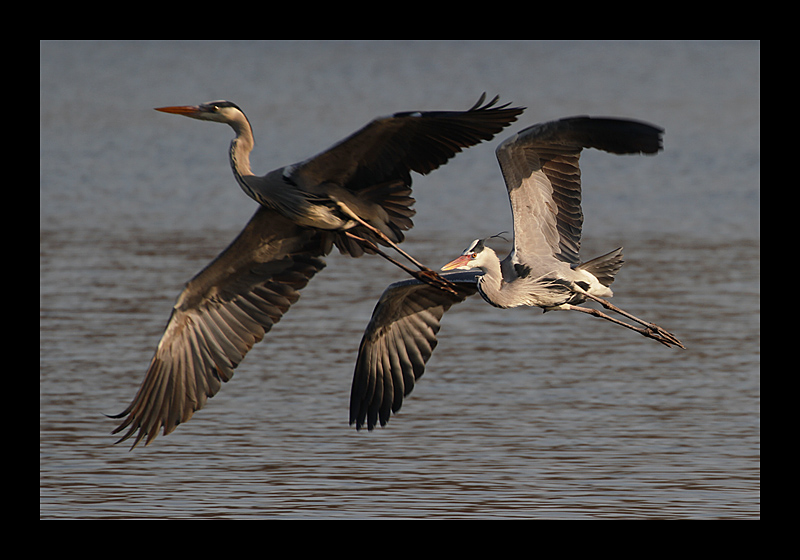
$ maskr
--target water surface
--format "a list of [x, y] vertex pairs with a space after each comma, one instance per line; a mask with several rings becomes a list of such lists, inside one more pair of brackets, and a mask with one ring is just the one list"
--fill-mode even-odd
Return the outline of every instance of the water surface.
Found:
[[[44, 43], [40, 47], [40, 517], [54, 518], [759, 518], [760, 512], [760, 246], [759, 44], [755, 43], [550, 43], [546, 42], [322, 43]], [[255, 209], [233, 181], [226, 159], [230, 129], [156, 113], [151, 107], [228, 97], [245, 109], [256, 131], [253, 168], [262, 173], [320, 151], [380, 114], [413, 109], [468, 108], [483, 90], [528, 107], [521, 120], [492, 142], [469, 150], [429, 177], [414, 177], [418, 214], [404, 247], [434, 267], [455, 257], [472, 239], [510, 229], [510, 211], [492, 149], [506, 136], [535, 122], [575, 114], [618, 115], [650, 120], [666, 128], [666, 151], [656, 157], [618, 157], [586, 151], [582, 159], [586, 222], [582, 255], [589, 258], [623, 244], [627, 261], [614, 285], [615, 303], [678, 334], [688, 350], [671, 350], [616, 326], [579, 314], [494, 309], [476, 297], [454, 308], [444, 319], [440, 342], [424, 376], [387, 428], [358, 433], [347, 425], [349, 387], [360, 335], [383, 288], [403, 274], [377, 258], [349, 259], [335, 253], [280, 324], [246, 357], [232, 380], [191, 421], [145, 448], [113, 446], [113, 421], [102, 415], [123, 410], [137, 389], [181, 286], [232, 240]]]

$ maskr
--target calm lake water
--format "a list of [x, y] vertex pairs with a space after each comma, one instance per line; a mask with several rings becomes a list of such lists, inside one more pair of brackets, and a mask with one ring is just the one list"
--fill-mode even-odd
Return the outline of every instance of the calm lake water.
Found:
[[[244, 519], [407, 518], [760, 518], [760, 44], [749, 42], [411, 42], [407, 43], [43, 42], [40, 47], [40, 518], [240, 518]], [[587, 259], [623, 244], [627, 261], [614, 286], [616, 304], [673, 332], [688, 346], [685, 351], [668, 349], [629, 331], [579, 314], [494, 309], [475, 297], [452, 309], [444, 319], [439, 345], [415, 391], [385, 429], [357, 433], [347, 422], [350, 382], [360, 337], [381, 291], [403, 273], [375, 256], [354, 260], [334, 253], [282, 321], [244, 360], [233, 379], [191, 421], [146, 447], [113, 446], [115, 421], [102, 415], [120, 412], [135, 394], [182, 285], [231, 241], [256, 208], [235, 183], [226, 160], [230, 128], [157, 113], [151, 107], [229, 98], [246, 110], [256, 132], [253, 168], [262, 173], [321, 151], [377, 116], [401, 110], [467, 109], [483, 91], [528, 108], [519, 121], [492, 141], [470, 149], [430, 176], [413, 178], [418, 212], [404, 248], [434, 268], [450, 260], [474, 238], [512, 229], [508, 200], [492, 150], [507, 136], [536, 122], [577, 114], [628, 116], [665, 126], [665, 151], [655, 157], [619, 157], [588, 151], [582, 157], [585, 223], [583, 253]]]

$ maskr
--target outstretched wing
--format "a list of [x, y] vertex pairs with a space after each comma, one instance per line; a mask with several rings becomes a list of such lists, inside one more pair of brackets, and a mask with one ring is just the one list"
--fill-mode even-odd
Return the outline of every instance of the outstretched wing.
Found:
[[441, 166], [463, 149], [489, 139], [515, 120], [524, 108], [507, 108], [508, 104], [495, 107], [498, 97], [483, 105], [484, 93], [475, 105], [467, 111], [404, 112], [376, 119], [329, 149], [291, 168], [289, 179], [297, 184], [314, 185], [333, 183], [355, 192], [381, 184], [399, 181], [411, 186], [410, 171], [426, 174]]
[[459, 272], [443, 275], [446, 279], [455, 284], [458, 295], [440, 289], [414, 279], [394, 283], [387, 287], [375, 308], [360, 345], [351, 391], [350, 410], [350, 423], [361, 429], [365, 422], [369, 430], [373, 429], [379, 420], [382, 426], [387, 423], [392, 412], [400, 410], [404, 396], [412, 391], [415, 381], [422, 376], [426, 364], [437, 344], [436, 336], [439, 330], [442, 316], [451, 306], [462, 301], [477, 291], [477, 282], [480, 272]]
[[653, 125], [632, 120], [581, 116], [562, 119], [532, 126], [507, 139], [497, 148], [496, 153], [508, 191], [514, 219], [514, 262], [531, 262], [535, 257], [554, 256], [570, 264], [578, 263], [583, 216], [581, 208], [581, 192], [579, 158], [582, 148], [594, 148], [616, 154], [655, 153], [662, 149], [662, 129]]
[[147, 436], [146, 444], [155, 438], [162, 427], [165, 435], [187, 420], [220, 390], [221, 383], [230, 380], [235, 369], [247, 353], [300, 297], [298, 292], [326, 264], [319, 257], [330, 251], [330, 243], [323, 235], [297, 226], [271, 210], [260, 207], [234, 242], [187, 284], [174, 306], [170, 319], [140, 388], [130, 405], [113, 418], [126, 418], [112, 433], [128, 430], [118, 443], [136, 435], [132, 448]]

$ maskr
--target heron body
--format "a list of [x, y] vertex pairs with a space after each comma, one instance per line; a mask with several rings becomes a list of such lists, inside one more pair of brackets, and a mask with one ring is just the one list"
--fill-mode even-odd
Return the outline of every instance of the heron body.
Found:
[[[387, 424], [392, 412], [397, 412], [421, 375], [437, 343], [436, 335], [444, 312], [476, 292], [489, 303], [500, 308], [527, 306], [539, 307], [545, 310], [575, 310], [613, 322], [668, 346], [684, 347], [675, 336], [657, 325], [642, 320], [606, 301], [613, 295], [610, 286], [623, 263], [621, 247], [584, 263], [579, 256], [583, 215], [581, 204], [579, 155], [583, 148], [594, 148], [616, 154], [654, 154], [662, 149], [662, 129], [649, 124], [625, 119], [573, 117], [531, 126], [501, 143], [496, 152], [508, 193], [514, 221], [513, 249], [502, 261], [483, 239], [474, 240], [461, 255], [443, 267], [443, 271], [464, 270], [443, 274], [455, 287], [451, 294], [414, 280], [392, 284], [385, 290], [375, 308], [360, 345], [351, 391], [350, 422], [358, 428]], [[587, 300], [592, 300], [640, 325], [632, 325], [593, 308], [580, 306]]]
[[479, 292], [485, 301], [497, 307], [504, 308], [527, 306], [542, 307], [545, 311], [567, 309], [572, 305], [584, 302], [587, 294], [608, 299], [614, 295], [609, 287], [622, 264], [622, 247], [596, 259], [573, 267], [558, 259], [536, 258], [525, 264], [513, 264], [511, 259], [501, 262], [494, 251], [485, 244], [485, 240], [477, 239], [458, 258], [444, 266], [443, 270], [479, 268], [483, 273], [477, 283]]
[[[404, 240], [403, 232], [412, 226], [411, 171], [426, 174], [440, 166], [464, 148], [489, 139], [517, 118], [523, 108], [494, 107], [497, 97], [484, 105], [483, 95], [468, 112], [406, 112], [378, 118], [329, 149], [304, 161], [278, 168], [260, 177], [252, 173], [249, 155], [256, 143], [249, 120], [237, 105], [229, 101], [214, 101], [195, 106], [164, 107], [156, 110], [230, 125], [236, 134], [230, 145], [229, 157], [234, 176], [244, 192], [261, 205], [279, 213], [299, 225], [334, 233], [333, 240], [342, 253], [359, 256], [363, 253], [364, 245], [341, 233], [358, 228], [360, 237], [381, 242], [388, 239], [374, 237], [377, 230], [395, 244]], [[367, 224], [375, 230], [361, 228]]]
[[[386, 257], [421, 281], [452, 291], [440, 278], [397, 247], [412, 224], [411, 172], [427, 175], [464, 149], [489, 139], [516, 119], [524, 108], [495, 107], [497, 97], [485, 104], [483, 95], [468, 111], [406, 112], [378, 118], [318, 155], [257, 177], [250, 168], [250, 154], [255, 144], [251, 123], [237, 105], [228, 101], [215, 101], [194, 106], [164, 107], [158, 111], [229, 125], [235, 132], [228, 155], [237, 184], [260, 205], [242, 232], [217, 258], [187, 283], [178, 298], [143, 381], [130, 406], [113, 418], [125, 418], [113, 433], [128, 429], [118, 442], [134, 437], [132, 448], [144, 439], [149, 444], [162, 429], [165, 435], [187, 420], [232, 377], [235, 369], [253, 345], [260, 341], [299, 298], [299, 292], [325, 265], [323, 258], [336, 245], [342, 253], [358, 258], [366, 251]], [[377, 244], [392, 246], [421, 269], [413, 271], [380, 251]]]

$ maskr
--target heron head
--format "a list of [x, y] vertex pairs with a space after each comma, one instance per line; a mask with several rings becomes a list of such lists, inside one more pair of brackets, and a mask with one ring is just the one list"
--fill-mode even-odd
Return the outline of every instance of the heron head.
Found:
[[192, 106], [175, 106], [156, 108], [155, 110], [162, 112], [181, 115], [196, 119], [228, 124], [233, 126], [237, 123], [247, 119], [243, 112], [235, 103], [224, 100], [212, 101]]
[[441, 270], [445, 271], [457, 269], [466, 270], [474, 268], [481, 268], [492, 254], [497, 258], [493, 250], [485, 245], [485, 239], [476, 239], [470, 244], [468, 248], [463, 251], [460, 256], [443, 266]]

